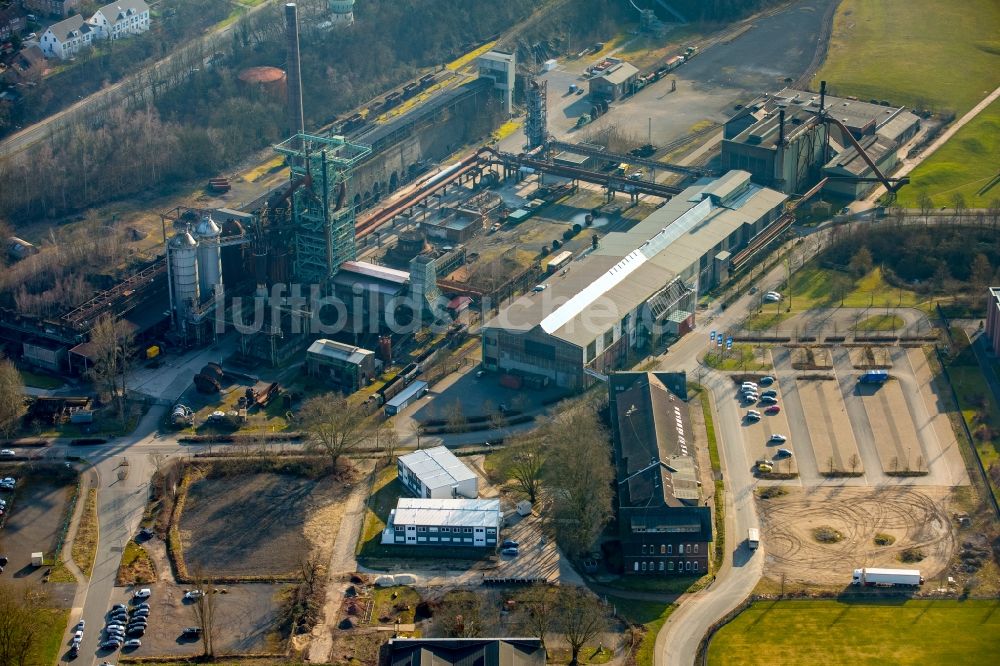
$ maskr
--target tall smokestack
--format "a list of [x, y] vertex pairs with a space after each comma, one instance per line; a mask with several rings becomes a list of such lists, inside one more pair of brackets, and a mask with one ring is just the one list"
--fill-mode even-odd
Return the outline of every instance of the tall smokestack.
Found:
[[826, 80], [822, 80], [820, 86], [820, 97], [819, 112], [821, 116], [824, 111], [825, 104], [826, 86]]
[[286, 3], [285, 8], [287, 47], [287, 90], [288, 132], [290, 136], [304, 131], [304, 120], [300, 66], [300, 56], [297, 17], [297, 7], [295, 3]]
[[779, 113], [779, 132], [777, 144], [779, 147], [784, 145], [785, 141], [785, 110], [780, 108]]

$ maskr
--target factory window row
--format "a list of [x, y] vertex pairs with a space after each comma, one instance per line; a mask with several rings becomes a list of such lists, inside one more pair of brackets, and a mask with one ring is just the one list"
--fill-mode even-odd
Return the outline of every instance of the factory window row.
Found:
[[[678, 544], [678, 554], [699, 554], [699, 544]], [[673, 544], [661, 544], [659, 547], [659, 554], [664, 555], [673, 555]], [[656, 554], [657, 549], [657, 545], [649, 545], [643, 544], [641, 547], [642, 554]]]
[[[658, 563], [653, 561], [646, 561], [638, 562], [634, 562], [634, 572], [653, 572], [657, 571], [662, 572], [672, 572], [676, 569], [674, 561], [659, 561]], [[677, 563], [677, 571], [699, 572], [699, 563], [696, 561], [683, 561]]]

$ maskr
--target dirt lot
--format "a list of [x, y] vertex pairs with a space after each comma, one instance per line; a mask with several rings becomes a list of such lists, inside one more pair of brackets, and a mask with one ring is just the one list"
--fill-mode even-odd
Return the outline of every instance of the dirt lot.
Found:
[[[852, 487], [826, 487], [804, 490], [790, 487], [787, 496], [759, 501], [764, 537], [767, 577], [778, 581], [784, 576], [790, 581], [822, 585], [846, 586], [850, 583], [851, 571], [858, 567], [918, 567], [928, 581], [947, 565], [956, 545], [956, 535], [949, 516], [950, 489], [929, 486], [920, 488], [886, 487], [875, 489]], [[813, 529], [829, 526], [843, 537], [835, 543], [821, 543], [814, 538]], [[904, 549], [918, 547], [926, 557], [918, 563], [902, 565], [899, 556]], [[876, 534], [887, 534], [895, 539], [891, 545], [877, 546], [874, 542]]]
[[[241, 584], [223, 587], [227, 593], [218, 595], [215, 645], [218, 652], [239, 653], [276, 652], [269, 635], [275, 627], [280, 595], [285, 586], [264, 584]], [[184, 588], [167, 583], [152, 585], [153, 594], [150, 600], [149, 628], [141, 638], [142, 646], [136, 650], [123, 652], [129, 656], [176, 655], [195, 655], [202, 651], [201, 641], [181, 637], [182, 628], [198, 624], [191, 605], [183, 601]], [[129, 597], [123, 588], [116, 588], [117, 597], [111, 603], [127, 603]]]
[[237, 576], [287, 575], [295, 573], [311, 548], [310, 539], [325, 539], [326, 552], [338, 525], [326, 523], [322, 531], [317, 528], [315, 517], [325, 515], [339, 523], [335, 505], [345, 486], [329, 477], [317, 480], [287, 474], [258, 473], [197, 480], [190, 485], [180, 523], [188, 572], [194, 572], [200, 566], [207, 574]]
[[864, 404], [873, 433], [876, 446], [883, 470], [887, 473], [910, 470], [927, 472], [927, 458], [923, 450], [899, 382], [890, 380], [882, 386], [857, 384], [855, 391]]
[[815, 457], [821, 473], [830, 472], [832, 458], [832, 470], [840, 472], [863, 473], [863, 467], [849, 417], [837, 382], [817, 380], [798, 380], [797, 385]]
[[64, 517], [76, 480], [76, 472], [66, 475], [65, 483], [54, 482], [50, 473], [40, 470], [28, 476], [22, 466], [4, 465], [0, 467], [0, 476], [14, 476], [18, 481], [15, 491], [0, 491], [0, 497], [8, 503], [8, 514], [4, 518], [5, 522], [0, 530], [0, 552], [10, 558], [4, 574], [39, 582], [46, 568], [35, 569], [30, 564], [32, 552], [41, 551], [45, 553], [46, 558], [52, 558], [61, 530]]

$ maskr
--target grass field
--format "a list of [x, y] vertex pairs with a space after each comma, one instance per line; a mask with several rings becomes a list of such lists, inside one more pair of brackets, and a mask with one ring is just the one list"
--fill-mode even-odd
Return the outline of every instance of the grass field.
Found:
[[733, 343], [731, 350], [713, 351], [705, 354], [705, 363], [710, 367], [721, 370], [763, 371], [770, 370], [772, 366], [769, 360], [765, 357], [758, 356], [757, 349], [748, 343]]
[[[986, 208], [994, 199], [1000, 199], [1000, 183], [993, 182], [1000, 173], [1000, 106], [1000, 100], [996, 100], [962, 128], [926, 160], [911, 172], [911, 184], [901, 189], [898, 198], [899, 205], [911, 208], [918, 208], [920, 195], [925, 192], [930, 196], [936, 207], [945, 206], [952, 207], [952, 197], [956, 194], [961, 194], [969, 208]], [[997, 67], [1000, 67], [1000, 58], [997, 58]]]
[[92, 571], [98, 543], [98, 520], [96, 502], [97, 493], [96, 489], [90, 489], [87, 495], [80, 521], [72, 546], [72, 556], [73, 560], [85, 576], [89, 577]]
[[[884, 307], [887, 303], [893, 307], [920, 307], [929, 305], [929, 300], [916, 292], [897, 288], [889, 284], [882, 275], [880, 268], [876, 268], [866, 275], [858, 279], [842, 271], [822, 267], [814, 261], [808, 263], [791, 276], [791, 287], [786, 293], [792, 298], [792, 312], [799, 312], [820, 307]], [[765, 314], [771, 311], [765, 308]]]
[[859, 321], [856, 328], [863, 331], [890, 331], [902, 328], [905, 324], [902, 318], [897, 315], [891, 314], [878, 314]]
[[955, 601], [951, 600], [899, 600], [880, 603], [845, 603], [837, 601], [784, 601], [756, 603], [717, 633], [710, 644], [708, 655], [709, 664], [776, 665], [823, 664], [827, 666], [842, 664], [852, 666], [882, 664], [904, 665], [992, 663], [1000, 649], [1000, 600]]
[[993, 0], [843, 0], [837, 10], [826, 61], [814, 78], [814, 87], [822, 80], [827, 80], [832, 94], [857, 96], [862, 99], [884, 99], [896, 104], [939, 111], [950, 110], [961, 116], [1000, 84], [1000, 39], [996, 28], [1000, 23], [1000, 4]]
[[147, 551], [132, 539], [126, 545], [118, 571], [116, 579], [116, 585], [126, 585], [152, 583], [156, 581], [155, 566]]
[[667, 605], [659, 603], [612, 597], [608, 597], [608, 602], [614, 605], [618, 614], [634, 624], [644, 625], [646, 632], [636, 654], [636, 665], [641, 666], [652, 666], [654, 662], [654, 656], [656, 635], [676, 607], [672, 604]]
[[65, 647], [62, 642], [70, 610], [42, 609], [33, 617], [38, 632], [25, 661], [26, 666], [49, 666], [57, 662], [60, 653]]
[[[957, 396], [962, 416], [974, 437], [975, 448], [984, 468], [988, 470], [1000, 460], [1000, 409], [992, 398], [989, 387], [978, 365], [967, 365], [949, 364], [948, 375]], [[996, 486], [990, 477], [993, 492], [1000, 497]]]

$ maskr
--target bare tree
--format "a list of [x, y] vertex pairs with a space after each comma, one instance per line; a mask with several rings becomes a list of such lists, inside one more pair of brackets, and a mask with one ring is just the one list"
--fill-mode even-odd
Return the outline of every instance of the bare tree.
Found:
[[571, 557], [582, 554], [592, 545], [611, 516], [611, 504], [613, 472], [610, 460], [610, 448], [608, 434], [597, 418], [598, 406], [589, 401], [558, 416], [543, 429], [541, 435], [548, 443], [548, 458], [560, 464], [546, 466], [543, 481], [544, 490], [553, 503], [547, 516], [558, 543]]
[[926, 226], [929, 220], [929, 214], [933, 209], [934, 205], [933, 201], [926, 191], [923, 191], [918, 195], [917, 202], [924, 220]]
[[860, 464], [860, 459], [856, 453], [852, 454], [848, 461], [852, 472], [852, 474], [856, 473], [857, 469]]
[[214, 657], [214, 642], [216, 626], [216, 610], [218, 594], [213, 582], [204, 576], [204, 572], [199, 569], [194, 572], [193, 581], [196, 590], [200, 592], [190, 605], [195, 621], [200, 629], [203, 647], [203, 655], [207, 657]]
[[609, 625], [607, 610], [599, 599], [587, 590], [570, 585], [559, 587], [556, 620], [559, 630], [572, 650], [570, 664], [578, 664], [580, 650], [589, 642], [605, 631]]
[[134, 332], [130, 325], [123, 320], [117, 320], [108, 314], [98, 319], [90, 334], [94, 357], [94, 364], [91, 370], [93, 381], [107, 392], [115, 403], [119, 418], [124, 426], [126, 418], [126, 398], [127, 380], [134, 351]]
[[952, 195], [951, 200], [952, 206], [955, 212], [955, 218], [959, 223], [963, 219], [968, 207], [966, 201], [965, 196], [960, 192], [956, 192]]
[[399, 444], [399, 437], [394, 427], [388, 421], [383, 421], [377, 425], [373, 431], [372, 436], [376, 450], [385, 456], [388, 464], [392, 464], [392, 462]]
[[310, 449], [321, 452], [330, 458], [331, 467], [335, 470], [340, 457], [358, 447], [368, 439], [369, 434], [364, 428], [364, 413], [352, 406], [341, 394], [329, 393], [311, 398], [304, 403], [299, 414], [304, 428], [310, 435], [308, 443]]
[[21, 375], [11, 361], [0, 357], [0, 433], [9, 438], [17, 429], [21, 419], [25, 412], [24, 395], [24, 385]]
[[540, 438], [536, 437], [529, 437], [513, 444], [503, 453], [506, 460], [506, 474], [513, 478], [521, 490], [527, 495], [530, 502], [535, 503], [541, 488], [542, 472], [545, 459], [545, 449]]
[[544, 649], [546, 634], [553, 629], [556, 621], [558, 605], [558, 597], [556, 588], [543, 584], [535, 584], [518, 600], [523, 608], [520, 620], [525, 630], [524, 635], [537, 636], [540, 640]]
[[449, 412], [446, 420], [448, 432], [461, 432], [465, 429], [467, 422], [462, 405], [461, 401], [457, 399], [450, 405]]

